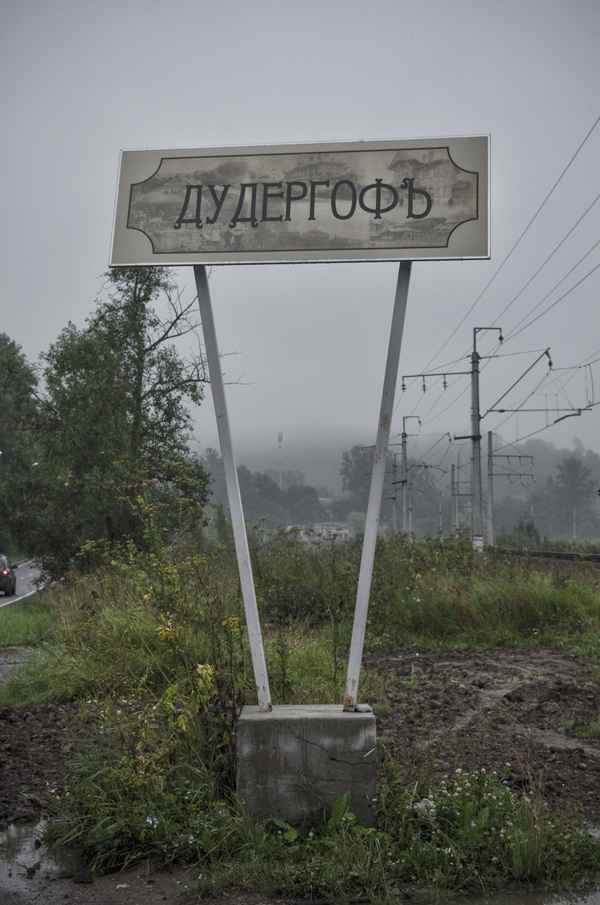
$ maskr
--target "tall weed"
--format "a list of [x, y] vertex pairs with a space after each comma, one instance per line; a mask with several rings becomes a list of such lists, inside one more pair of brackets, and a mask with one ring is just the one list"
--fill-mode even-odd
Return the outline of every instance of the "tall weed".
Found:
[[[511, 796], [501, 778], [460, 774], [440, 778], [425, 760], [410, 782], [400, 782], [397, 769], [384, 758], [380, 772], [377, 828], [365, 830], [341, 804], [334, 820], [302, 836], [272, 823], [257, 824], [240, 814], [235, 798], [233, 737], [241, 705], [255, 700], [237, 571], [228, 551], [209, 554], [165, 544], [155, 531], [145, 554], [130, 545], [114, 552], [93, 575], [74, 575], [43, 601], [51, 623], [36, 659], [18, 679], [21, 701], [72, 700], [80, 702], [80, 749], [73, 757], [68, 788], [51, 790], [54, 815], [49, 831], [57, 840], [78, 844], [92, 864], [114, 867], [150, 856], [165, 864], [177, 859], [199, 865], [199, 895], [214, 894], [230, 883], [242, 888], [250, 870], [255, 884], [283, 895], [338, 900], [364, 895], [382, 899], [414, 886], [457, 890], [497, 888], [510, 880], [560, 882], [598, 867], [598, 847], [578, 825], [557, 824], [532, 800]], [[461, 534], [415, 543], [401, 535], [377, 544], [366, 648], [428, 644], [478, 645], [551, 643], [582, 644], [600, 629], [600, 598], [596, 576], [586, 572], [558, 573], [474, 551]], [[252, 552], [273, 703], [341, 702], [361, 549], [352, 543], [319, 545], [307, 541], [297, 532], [279, 532], [258, 540]], [[390, 679], [362, 670], [361, 694], [379, 695]], [[599, 646], [588, 645], [588, 653], [600, 658]]]
[[39, 644], [50, 634], [52, 627], [52, 617], [43, 601], [32, 598], [24, 601], [20, 601], [0, 609], [0, 647], [19, 646], [34, 646]]

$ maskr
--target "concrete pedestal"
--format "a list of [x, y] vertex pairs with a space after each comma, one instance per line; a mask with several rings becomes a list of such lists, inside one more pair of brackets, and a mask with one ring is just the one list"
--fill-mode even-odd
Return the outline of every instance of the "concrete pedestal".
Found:
[[373, 825], [373, 803], [376, 779], [376, 736], [375, 717], [373, 713], [345, 713], [340, 705], [274, 705], [272, 712], [260, 712], [257, 706], [244, 706], [237, 727], [237, 792], [247, 812], [261, 818], [279, 818], [296, 825], [310, 822], [311, 816], [329, 808], [341, 794], [351, 791], [350, 809], [357, 816], [358, 822], [366, 826]]

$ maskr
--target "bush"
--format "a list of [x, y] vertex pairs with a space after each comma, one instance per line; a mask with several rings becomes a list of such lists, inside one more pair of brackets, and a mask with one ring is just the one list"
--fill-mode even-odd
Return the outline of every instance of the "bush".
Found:
[[[163, 865], [176, 860], [202, 865], [197, 894], [204, 896], [249, 883], [281, 895], [341, 900], [364, 895], [382, 899], [413, 886], [451, 890], [494, 889], [512, 882], [560, 883], [577, 880], [598, 867], [598, 846], [576, 819], [557, 822], [535, 799], [512, 795], [501, 777], [480, 773], [437, 776], [432, 769], [413, 783], [399, 781], [397, 764], [382, 756], [379, 775], [377, 828], [359, 827], [342, 796], [327, 823], [314, 826], [307, 836], [275, 822], [257, 823], [240, 814], [235, 797], [233, 738], [240, 706], [255, 700], [237, 572], [229, 554], [207, 554], [166, 546], [155, 532], [145, 553], [129, 544], [90, 576], [73, 575], [44, 601], [52, 623], [37, 660], [18, 680], [21, 699], [79, 701], [78, 749], [72, 758], [68, 788], [50, 790], [53, 814], [48, 833], [53, 840], [78, 845], [90, 864], [112, 868], [150, 857]], [[600, 606], [597, 576], [588, 572], [565, 578], [496, 556], [493, 552], [474, 553], [468, 539], [460, 535], [414, 543], [402, 535], [378, 542], [366, 645], [372, 648], [392, 645], [534, 643], [556, 639], [571, 644], [599, 634]], [[343, 694], [343, 663], [349, 639], [360, 556], [353, 544], [312, 544], [295, 532], [277, 532], [254, 547], [253, 557], [265, 626], [265, 646], [274, 702], [309, 703], [340, 701]], [[379, 693], [389, 679], [362, 670], [361, 693]], [[292, 617], [287, 600], [304, 601]]]

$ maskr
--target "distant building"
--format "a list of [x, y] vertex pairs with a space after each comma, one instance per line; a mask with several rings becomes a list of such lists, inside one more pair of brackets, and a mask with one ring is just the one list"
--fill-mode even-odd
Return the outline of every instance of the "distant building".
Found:
[[350, 531], [348, 523], [336, 522], [325, 522], [321, 523], [315, 523], [313, 527], [313, 534], [324, 540], [338, 540], [342, 541], [350, 539]]

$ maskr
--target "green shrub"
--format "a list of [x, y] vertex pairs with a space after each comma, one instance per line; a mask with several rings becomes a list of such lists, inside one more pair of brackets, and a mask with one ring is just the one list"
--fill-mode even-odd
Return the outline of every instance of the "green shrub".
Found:
[[[577, 880], [598, 867], [598, 845], [575, 819], [556, 821], [533, 799], [511, 795], [501, 778], [480, 774], [437, 777], [430, 764], [414, 783], [400, 783], [396, 766], [384, 757], [380, 766], [377, 828], [359, 827], [343, 796], [326, 824], [313, 827], [307, 836], [272, 822], [258, 824], [241, 815], [235, 797], [233, 737], [241, 705], [255, 700], [237, 570], [229, 552], [210, 554], [164, 545], [156, 531], [145, 554], [126, 546], [91, 575], [73, 575], [42, 603], [48, 616], [38, 654], [2, 691], [24, 702], [76, 700], [80, 704], [79, 745], [71, 760], [68, 788], [51, 790], [53, 813], [48, 834], [57, 841], [78, 845], [90, 864], [115, 867], [149, 857], [163, 864], [178, 860], [198, 865], [198, 896], [248, 884], [279, 895], [340, 900], [367, 895], [380, 900], [412, 887], [452, 890], [492, 890], [513, 881], [557, 884]], [[475, 554], [468, 539], [460, 535], [415, 543], [403, 536], [378, 541], [366, 646], [479, 645], [553, 643], [587, 646], [588, 657], [600, 658], [598, 576], [575, 568], [567, 575], [500, 558], [491, 551]], [[342, 701], [360, 555], [354, 544], [308, 544], [298, 532], [277, 532], [253, 547], [253, 562], [264, 627], [265, 650], [274, 703], [326, 703]], [[360, 692], [378, 702], [390, 678], [363, 669]]]
[[514, 883], [542, 883], [559, 885], [588, 877], [600, 867], [600, 843], [590, 835], [582, 821], [573, 814], [569, 819], [552, 817], [538, 798], [511, 792], [501, 777], [481, 770], [470, 773], [458, 769], [451, 775], [438, 779], [431, 776], [432, 784], [425, 794], [419, 783], [410, 788], [394, 779], [394, 764], [387, 764], [388, 778], [380, 793], [380, 828], [389, 838], [388, 872], [399, 883], [411, 883], [424, 887], [439, 886], [458, 891], [489, 891]]

